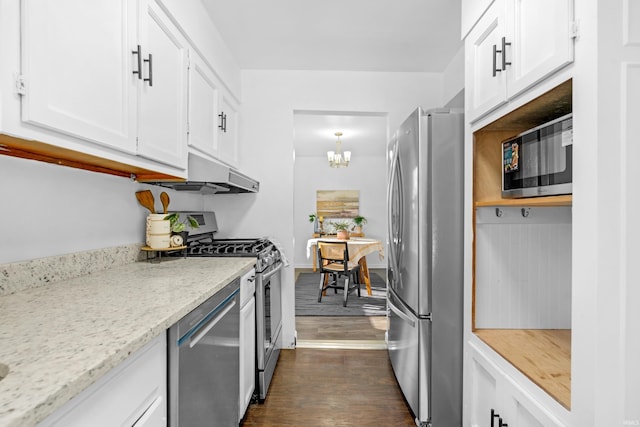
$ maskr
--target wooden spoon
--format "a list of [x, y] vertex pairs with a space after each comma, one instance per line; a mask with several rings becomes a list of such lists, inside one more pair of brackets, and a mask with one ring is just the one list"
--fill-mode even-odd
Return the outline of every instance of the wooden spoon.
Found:
[[142, 190], [144, 191], [139, 191], [135, 193], [137, 199], [142, 206], [148, 209], [151, 212], [149, 213], [156, 214], [154, 205], [155, 201], [153, 194], [150, 190]]
[[160, 195], [160, 199], [163, 207], [163, 213], [166, 214], [168, 213], [168, 207], [170, 200], [169, 196], [166, 192], [162, 191]]

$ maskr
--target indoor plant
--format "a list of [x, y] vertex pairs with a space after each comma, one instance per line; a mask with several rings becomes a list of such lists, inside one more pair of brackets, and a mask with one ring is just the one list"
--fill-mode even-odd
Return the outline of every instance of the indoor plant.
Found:
[[362, 229], [363, 225], [367, 223], [367, 219], [364, 217], [360, 215], [358, 215], [351, 220], [354, 224], [354, 225], [352, 229], [355, 233], [362, 233]]
[[309, 214], [309, 221], [310, 223], [314, 223], [314, 233], [317, 233], [318, 231], [318, 218], [316, 214], [312, 213], [313, 214]]
[[330, 223], [336, 231], [337, 237], [338, 239], [345, 240], [349, 239], [349, 222], [345, 221], [339, 221], [335, 222]]
[[199, 228], [199, 224], [196, 219], [189, 215], [185, 216], [187, 217], [182, 220], [180, 212], [175, 212], [167, 215], [164, 219], [170, 221], [170, 229], [172, 234], [181, 234], [183, 243], [186, 244], [188, 235], [188, 231], [186, 229], [188, 223], [190, 228], [195, 229]]

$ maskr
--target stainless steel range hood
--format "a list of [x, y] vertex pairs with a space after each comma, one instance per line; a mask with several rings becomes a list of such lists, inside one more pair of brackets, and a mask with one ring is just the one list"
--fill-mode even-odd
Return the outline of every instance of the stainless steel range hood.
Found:
[[182, 182], [148, 182], [148, 183], [173, 189], [177, 191], [182, 191], [199, 192], [205, 194], [226, 194], [249, 193], [257, 193], [259, 190], [259, 182], [237, 171], [226, 165], [189, 153], [188, 158], [188, 177], [186, 181]]

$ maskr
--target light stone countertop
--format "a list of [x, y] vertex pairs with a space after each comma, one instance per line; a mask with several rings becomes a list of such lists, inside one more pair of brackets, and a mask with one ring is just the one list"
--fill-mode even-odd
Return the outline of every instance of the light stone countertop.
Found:
[[168, 328], [235, 278], [251, 270], [256, 258], [223, 257], [219, 258], [166, 258], [160, 263], [135, 262], [96, 273], [18, 292], [0, 297], [0, 362], [9, 366], [9, 373], [0, 383], [0, 426], [34, 426]]

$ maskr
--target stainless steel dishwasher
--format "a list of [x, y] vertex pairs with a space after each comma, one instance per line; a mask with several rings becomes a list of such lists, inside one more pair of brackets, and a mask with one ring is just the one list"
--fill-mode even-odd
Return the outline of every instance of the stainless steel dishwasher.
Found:
[[239, 293], [240, 280], [236, 279], [172, 326], [168, 331], [169, 395], [169, 427], [230, 426], [238, 424], [239, 396]]

